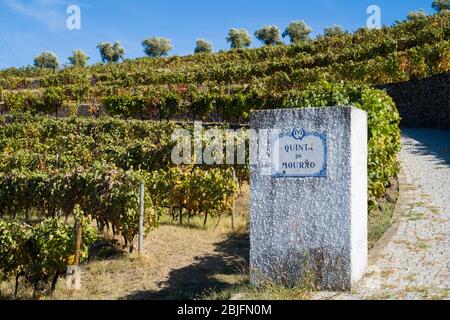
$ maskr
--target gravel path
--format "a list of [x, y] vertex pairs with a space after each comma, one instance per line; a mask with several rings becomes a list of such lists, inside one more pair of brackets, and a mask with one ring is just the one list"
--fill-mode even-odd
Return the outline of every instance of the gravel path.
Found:
[[402, 134], [402, 142], [403, 148], [399, 156], [402, 166], [400, 177], [400, 197], [396, 212], [395, 223], [376, 247], [371, 251], [368, 273], [351, 294], [320, 293], [313, 298], [320, 299], [450, 299], [450, 131], [446, 131], [422, 129], [403, 129]]
[[400, 155], [400, 159], [403, 164], [409, 168], [411, 176], [413, 176], [418, 187], [428, 193], [431, 197], [432, 202], [448, 219], [450, 216], [450, 131], [423, 129], [403, 129], [403, 137], [402, 139], [403, 149]]

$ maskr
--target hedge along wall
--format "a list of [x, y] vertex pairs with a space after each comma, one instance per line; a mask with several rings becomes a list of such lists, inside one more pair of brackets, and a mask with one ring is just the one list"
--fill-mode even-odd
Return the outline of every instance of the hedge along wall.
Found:
[[443, 73], [428, 78], [417, 80], [380, 86], [377, 88], [385, 89], [395, 102], [399, 111], [401, 118], [401, 125], [409, 127], [418, 127], [442, 129], [450, 130], [450, 73]]
[[385, 91], [379, 90], [366, 85], [359, 84], [319, 82], [313, 85], [306, 86], [305, 90], [290, 90], [279, 93], [270, 93], [258, 96], [242, 95], [239, 104], [236, 99], [230, 99], [226, 109], [232, 109], [236, 117], [246, 121], [250, 112], [255, 109], [296, 108], [338, 106], [354, 106], [368, 112], [368, 140], [369, 157], [368, 161], [370, 210], [377, 206], [377, 200], [385, 196], [386, 189], [390, 184], [391, 179], [396, 177], [399, 171], [398, 154], [400, 150], [400, 131], [399, 127], [400, 119], [399, 114], [394, 102]]
[[369, 156], [368, 162], [369, 184], [369, 207], [372, 211], [377, 205], [377, 200], [384, 196], [392, 178], [396, 177], [399, 170], [398, 153], [400, 150], [400, 131], [399, 126], [400, 118], [393, 100], [388, 96], [386, 92], [363, 85], [339, 84], [334, 84], [322, 83], [321, 86], [312, 86], [303, 91], [292, 93], [280, 106], [290, 108], [314, 107], [327, 106], [347, 106], [352, 105], [365, 111], [368, 113], [368, 136], [369, 140], [368, 144]]

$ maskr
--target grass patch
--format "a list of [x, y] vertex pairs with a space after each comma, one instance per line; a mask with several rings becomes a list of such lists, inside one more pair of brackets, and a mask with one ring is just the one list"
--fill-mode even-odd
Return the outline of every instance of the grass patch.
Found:
[[410, 221], [416, 221], [423, 220], [425, 216], [425, 214], [412, 211], [411, 211], [407, 213], [406, 218]]
[[439, 215], [440, 212], [438, 211], [440, 210], [435, 207], [429, 207], [429, 208], [433, 215]]
[[417, 248], [423, 250], [427, 250], [431, 248], [431, 246], [427, 243], [423, 241], [422, 241], [417, 244]]
[[368, 240], [369, 248], [373, 248], [376, 244], [386, 232], [392, 224], [392, 220], [395, 208], [395, 204], [389, 204], [385, 206], [384, 205], [383, 209], [372, 213], [369, 217], [368, 230]]
[[386, 198], [378, 200], [379, 204], [377, 209], [370, 212], [368, 219], [368, 241], [369, 249], [373, 248], [376, 244], [386, 232], [392, 224], [397, 201], [399, 196], [399, 187], [397, 179], [391, 181], [389, 188], [387, 190]]
[[223, 290], [205, 292], [201, 299], [210, 300], [305, 300], [310, 298], [312, 293], [315, 289], [314, 278], [310, 276], [307, 276], [296, 285], [292, 287], [288, 287], [278, 284], [269, 282], [257, 287], [250, 284], [248, 273], [240, 276], [234, 276], [228, 281], [236, 283], [235, 285]]
[[293, 288], [289, 288], [281, 285], [270, 284], [260, 287], [256, 287], [251, 285], [247, 282], [234, 287], [231, 289], [224, 290], [219, 292], [213, 292], [203, 297], [205, 300], [306, 300], [310, 298], [312, 290], [309, 288], [301, 285]]
[[439, 290], [439, 292], [434, 294], [429, 298], [432, 300], [448, 300], [450, 297], [450, 288], [445, 288], [447, 289], [443, 289]]

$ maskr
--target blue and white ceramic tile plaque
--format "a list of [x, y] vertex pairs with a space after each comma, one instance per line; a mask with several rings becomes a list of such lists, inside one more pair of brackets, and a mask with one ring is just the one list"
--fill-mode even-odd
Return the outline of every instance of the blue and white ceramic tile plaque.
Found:
[[327, 177], [327, 155], [328, 151], [327, 140], [327, 134], [323, 132], [309, 132], [301, 128], [294, 128], [279, 132], [274, 133], [272, 137], [272, 175], [274, 178], [319, 177]]

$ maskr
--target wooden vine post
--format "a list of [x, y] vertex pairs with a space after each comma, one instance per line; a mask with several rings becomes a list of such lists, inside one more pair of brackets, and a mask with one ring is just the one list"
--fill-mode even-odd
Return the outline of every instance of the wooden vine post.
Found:
[[143, 236], [144, 230], [143, 232], [144, 216], [144, 208], [145, 202], [144, 204], [145, 187], [144, 182], [141, 182], [140, 187], [140, 207], [139, 222], [139, 226], [138, 245], [138, 255], [142, 255], [143, 241]]
[[80, 276], [79, 274], [80, 270], [80, 260], [82, 240], [83, 230], [83, 216], [79, 206], [76, 206], [74, 210], [76, 231], [75, 248], [74, 258], [73, 262], [73, 266], [68, 268], [72, 268], [71, 276], [70, 281], [70, 289], [73, 291], [81, 289], [78, 280]]
[[[235, 227], [236, 211], [236, 192], [234, 192], [233, 197], [232, 218], [231, 216], [231, 218], [232, 230], [235, 231]], [[236, 180], [236, 173], [234, 167], [233, 170], [233, 184]]]
[[77, 225], [76, 242], [76, 247], [74, 259], [74, 265], [78, 267], [79, 265], [80, 256], [82, 237], [82, 232], [83, 228], [82, 221], [81, 217], [79, 218], [78, 219]]

